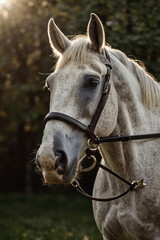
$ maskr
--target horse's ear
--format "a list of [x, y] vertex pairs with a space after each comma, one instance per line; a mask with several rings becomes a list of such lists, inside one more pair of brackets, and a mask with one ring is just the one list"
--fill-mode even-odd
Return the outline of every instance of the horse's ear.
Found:
[[92, 48], [95, 51], [101, 53], [102, 48], [104, 47], [105, 41], [105, 34], [103, 26], [100, 20], [96, 14], [92, 13], [91, 12], [90, 18], [87, 29], [87, 32], [91, 42]]
[[65, 36], [57, 26], [54, 21], [53, 19], [50, 19], [48, 23], [48, 35], [50, 44], [52, 49], [57, 51], [61, 53], [62, 53], [68, 48], [70, 44], [70, 40]]

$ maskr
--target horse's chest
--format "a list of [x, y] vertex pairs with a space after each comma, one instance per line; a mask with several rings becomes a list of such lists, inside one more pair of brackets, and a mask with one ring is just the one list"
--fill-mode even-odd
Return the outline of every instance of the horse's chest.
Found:
[[103, 236], [108, 240], [116, 239], [121, 240], [129, 240], [127, 239], [133, 240], [137, 239], [137, 240], [141, 239], [150, 240], [155, 238], [152, 235], [154, 228], [153, 224], [150, 224], [142, 222], [140, 218], [137, 216], [136, 212], [132, 211], [130, 207], [120, 206], [120, 204], [116, 204], [112, 203], [110, 204], [106, 207], [107, 203], [102, 203], [104, 204], [96, 204], [96, 212], [95, 212], [97, 224]]
[[[156, 233], [156, 228], [155, 224], [153, 220], [151, 220], [151, 215], [150, 206], [145, 204], [145, 198], [144, 200], [141, 192], [141, 199], [136, 191], [136, 195], [133, 193], [126, 196], [121, 199], [110, 202], [93, 202], [93, 207], [95, 219], [100, 230], [105, 239], [109, 240], [113, 239], [124, 240], [128, 239], [133, 240], [137, 239], [137, 240], [141, 239], [150, 240], [154, 239], [155, 240], [158, 233]], [[99, 171], [94, 188], [94, 195], [97, 197], [104, 197], [112, 194], [107, 192], [111, 187], [109, 183], [107, 185], [107, 179], [106, 175], [103, 175], [101, 171]]]

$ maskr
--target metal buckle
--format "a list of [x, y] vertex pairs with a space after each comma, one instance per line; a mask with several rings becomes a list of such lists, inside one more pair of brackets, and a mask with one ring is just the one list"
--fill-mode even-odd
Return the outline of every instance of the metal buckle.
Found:
[[72, 183], [71, 181], [72, 186], [76, 188], [79, 187], [79, 182], [75, 179], [73, 179]]
[[107, 88], [103, 91], [103, 94], [107, 94], [105, 95], [109, 94], [110, 89], [110, 85], [109, 84], [105, 87]]
[[134, 190], [138, 190], [136, 189], [144, 187], [147, 185], [144, 183], [144, 179], [139, 180], [141, 181], [134, 181], [133, 180], [132, 185], [134, 185]]
[[[88, 139], [87, 144], [89, 150], [92, 151], [96, 151], [98, 148], [98, 143], [93, 143], [95, 142], [90, 139]], [[98, 140], [99, 139], [97, 135], [96, 140]]]

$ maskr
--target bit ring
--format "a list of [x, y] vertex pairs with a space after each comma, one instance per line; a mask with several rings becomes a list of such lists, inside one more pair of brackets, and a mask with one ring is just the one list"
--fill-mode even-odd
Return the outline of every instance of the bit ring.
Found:
[[[97, 162], [96, 157], [93, 155], [88, 156], [89, 159], [93, 159], [93, 161], [92, 165], [87, 168], [82, 168], [78, 171], [83, 172], [89, 172], [90, 171], [96, 166]], [[81, 159], [80, 162], [84, 161], [82, 160], [88, 155], [85, 155], [84, 158]]]
[[[98, 148], [98, 144], [96, 143], [92, 143], [94, 142], [90, 139], [88, 139], [87, 143], [88, 149], [92, 151], [96, 151]], [[98, 137], [97, 138], [98, 140]]]

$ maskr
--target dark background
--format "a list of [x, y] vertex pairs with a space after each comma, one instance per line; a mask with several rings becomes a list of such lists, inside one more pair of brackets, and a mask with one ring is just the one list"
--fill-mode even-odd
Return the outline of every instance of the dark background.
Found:
[[160, 1], [156, 0], [151, 0], [147, 1], [141, 0], [83, 0], [79, 1], [75, 0], [52, 0], [48, 1], [32, 0], [8, 0], [7, 4], [0, 5], [0, 192], [21, 192], [29, 194], [47, 190], [47, 187], [43, 187], [41, 177], [35, 171], [35, 167], [34, 160], [36, 151], [40, 144], [44, 126], [43, 120], [48, 111], [49, 95], [48, 91], [43, 88], [46, 76], [39, 73], [49, 73], [56, 60], [50, 56], [52, 55], [48, 42], [47, 33], [47, 26], [48, 20], [52, 17], [63, 32], [67, 35], [85, 34], [90, 13], [95, 12], [101, 19], [105, 28], [106, 34], [106, 40], [113, 48], [117, 48], [124, 52], [129, 56], [141, 60], [146, 66], [149, 72], [159, 79], [160, 65]]

